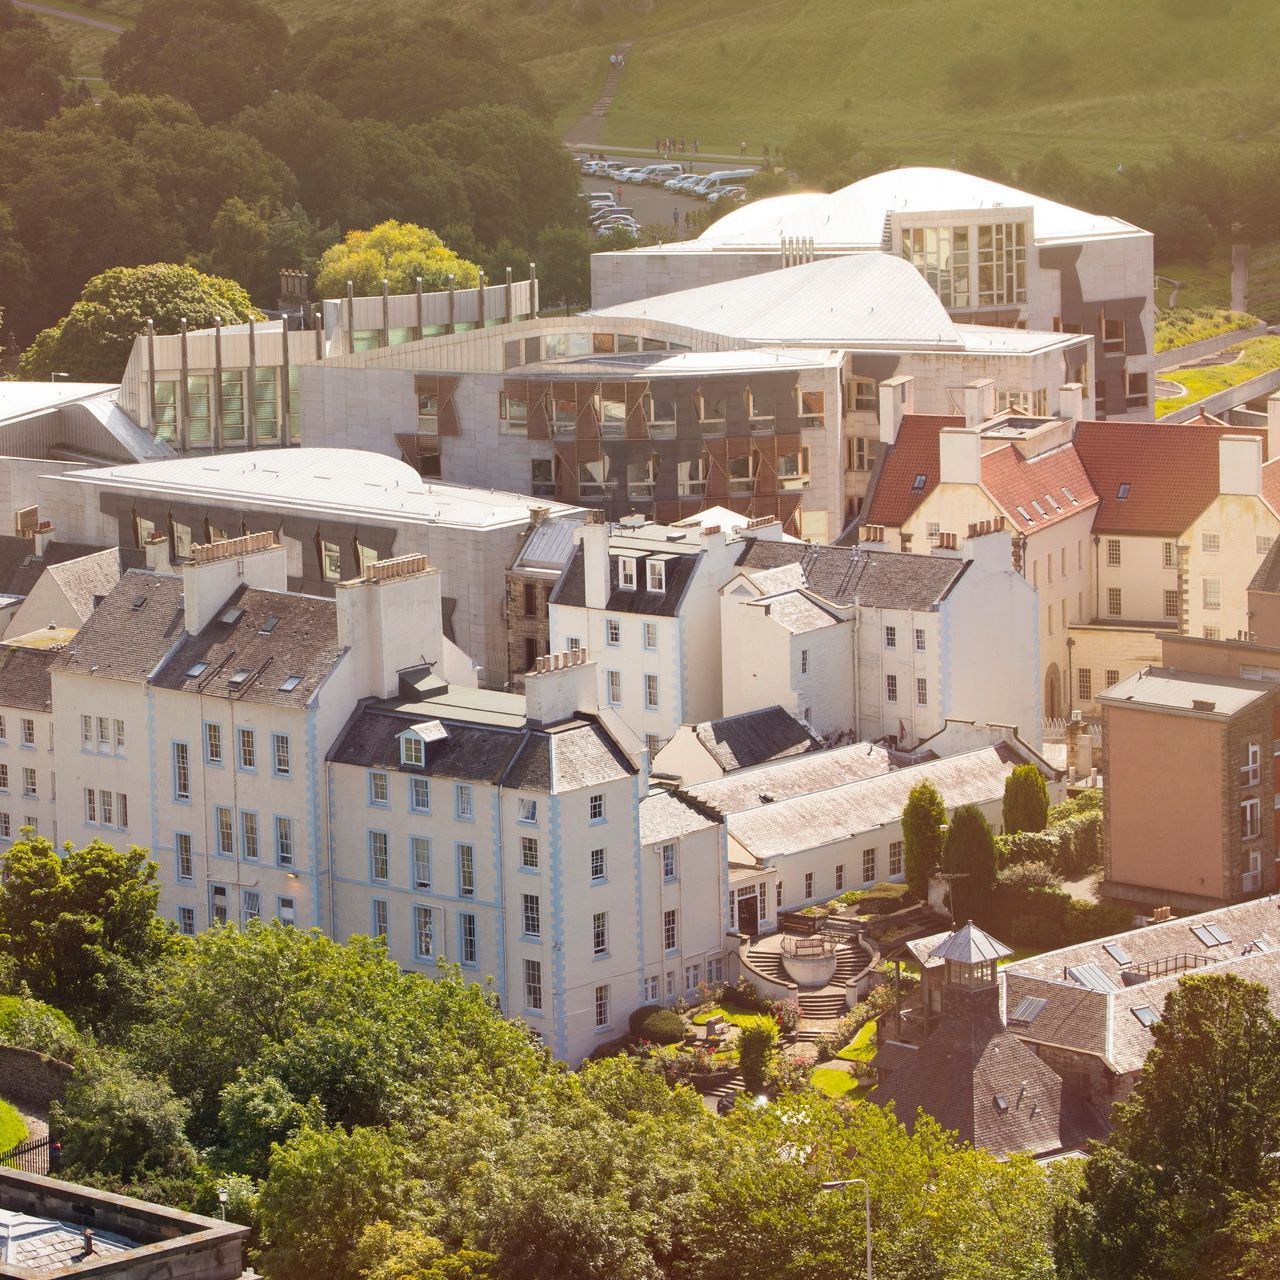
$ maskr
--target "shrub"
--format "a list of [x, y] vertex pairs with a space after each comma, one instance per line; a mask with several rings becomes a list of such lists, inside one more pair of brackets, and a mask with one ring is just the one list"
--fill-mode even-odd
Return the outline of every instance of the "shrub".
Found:
[[1020, 915], [1013, 918], [1005, 929], [1003, 934], [1011, 945], [1048, 950], [1060, 945], [1062, 938], [1062, 928], [1049, 919], [1032, 915]]
[[1064, 878], [1077, 879], [1101, 868], [1103, 858], [1102, 839], [1102, 812], [1096, 809], [1060, 822], [1053, 830], [1059, 839], [1058, 856], [1053, 865]]
[[1048, 820], [1049, 799], [1044, 777], [1036, 766], [1027, 764], [1015, 767], [1006, 780], [1002, 806], [1002, 818], [1004, 830], [1009, 833], [1043, 830]]
[[1062, 882], [1061, 878], [1048, 863], [1040, 861], [1024, 861], [1002, 868], [997, 874], [997, 884], [1025, 888], [1039, 888], [1060, 889]]
[[1133, 926], [1134, 914], [1132, 908], [1113, 903], [1093, 903], [1078, 899], [1070, 899], [1064, 915], [1065, 942], [1076, 943], [1128, 930]]
[[748, 1010], [763, 1011], [766, 1006], [766, 1002], [760, 995], [754, 984], [744, 975], [740, 975], [734, 983], [730, 984], [726, 983], [723, 989], [723, 998]]
[[17, 995], [0, 997], [0, 1043], [33, 1050], [60, 1059], [69, 1059], [79, 1047], [79, 1036], [71, 1020], [57, 1008], [29, 996], [25, 991]]
[[1025, 831], [999, 836], [997, 842], [1000, 867], [1008, 867], [1029, 862], [1036, 862], [1054, 866], [1056, 861], [1058, 838], [1054, 829], [1032, 832]]
[[800, 1007], [798, 1001], [795, 997], [789, 997], [771, 1003], [767, 1010], [775, 1020], [782, 1034], [789, 1036], [796, 1032], [800, 1016]]
[[679, 1043], [684, 1039], [686, 1032], [684, 1019], [675, 1011], [659, 1006], [643, 1006], [635, 1011], [630, 1017], [630, 1029], [633, 1034], [658, 1045], [666, 1045]]
[[842, 1043], [837, 1033], [828, 1033], [815, 1040], [816, 1060], [819, 1064], [832, 1060], [836, 1055], [849, 1041], [845, 1039]]
[[769, 1076], [770, 1066], [776, 1050], [776, 1029], [766, 1025], [751, 1025], [743, 1028], [738, 1038], [739, 1065], [748, 1093], [757, 1094], [763, 1092]]
[[1069, 818], [1082, 814], [1101, 810], [1103, 805], [1103, 797], [1100, 790], [1091, 789], [1083, 791], [1051, 807], [1049, 811], [1049, 826], [1053, 827]]

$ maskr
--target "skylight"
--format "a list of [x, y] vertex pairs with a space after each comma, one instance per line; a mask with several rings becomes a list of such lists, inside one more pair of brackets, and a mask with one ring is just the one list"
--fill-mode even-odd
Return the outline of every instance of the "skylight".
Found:
[[279, 622], [279, 618], [273, 615], [267, 617], [259, 628], [259, 634], [269, 635], [275, 629]]
[[244, 610], [238, 607], [234, 607], [227, 610], [220, 615], [220, 621], [227, 624], [233, 624], [237, 622], [243, 614]]
[[141, 609], [146, 603], [146, 596], [138, 596], [132, 601], [131, 608], [135, 610]]
[[1078, 500], [1069, 488], [1065, 484], [1061, 488], [1063, 493], [1073, 505], [1078, 505]]
[[1146, 1005], [1142, 1005], [1130, 1009], [1133, 1015], [1144, 1028], [1151, 1028], [1159, 1019], [1159, 1015], [1153, 1007]]
[[1053, 498], [1051, 494], [1046, 493], [1044, 496], [1046, 501], [1055, 511], [1059, 511], [1062, 509], [1059, 503]]
[[1043, 508], [1037, 500], [1032, 500], [1031, 505], [1038, 516], [1043, 519], [1047, 518], [1047, 514]]
[[242, 685], [247, 682], [251, 674], [249, 670], [245, 669], [240, 669], [231, 676], [229, 683], [232, 685]]
[[1009, 1015], [1009, 1021], [1030, 1024], [1043, 1010], [1048, 1002], [1045, 998], [1025, 996]]
[[1033, 522], [1033, 517], [1028, 513], [1024, 507], [1019, 506], [1015, 509], [1021, 518], [1028, 523]]
[[1002, 1115], [1006, 1113], [1009, 1109], [1007, 1099], [1004, 1095], [994, 1095], [993, 1102], [996, 1109]]
[[1229, 943], [1232, 939], [1216, 924], [1192, 926], [1191, 930], [1194, 936], [1206, 947], [1214, 947]]
[[301, 675], [290, 675], [279, 685], [279, 691], [286, 692], [291, 692], [299, 686], [302, 680]]
[[1095, 964], [1088, 963], [1066, 968], [1066, 976], [1079, 985], [1098, 992], [1110, 994], [1120, 990], [1110, 977]]
[[913, 491], [922, 491], [925, 486], [927, 477], [924, 473], [918, 473], [914, 479], [912, 487]]
[[198, 661], [191, 666], [185, 673], [187, 677], [192, 678], [198, 677], [208, 670], [210, 664], [205, 661]]
[[1126, 948], [1121, 943], [1115, 942], [1103, 943], [1103, 949], [1113, 961], [1122, 966], [1132, 964], [1132, 959]]
[[1116, 496], [1117, 500], [1123, 501], [1127, 499], [1130, 493], [1131, 486], [1129, 482], [1123, 482], [1118, 485]]

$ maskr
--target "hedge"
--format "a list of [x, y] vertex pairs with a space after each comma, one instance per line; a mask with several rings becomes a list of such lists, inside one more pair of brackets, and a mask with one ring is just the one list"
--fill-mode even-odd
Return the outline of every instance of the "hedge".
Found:
[[628, 1022], [632, 1034], [652, 1043], [661, 1045], [676, 1044], [685, 1039], [686, 1029], [683, 1018], [672, 1010], [659, 1006], [643, 1006], [633, 1012]]
[[1072, 944], [1123, 931], [1132, 927], [1134, 914], [1131, 908], [1114, 904], [1100, 904], [1074, 898], [1062, 890], [1000, 884], [993, 892], [989, 924], [991, 932], [1007, 944], [1045, 949]]
[[1000, 863], [1003, 868], [1023, 863], [1034, 862], [1047, 864], [1058, 875], [1065, 879], [1077, 879], [1099, 869], [1102, 864], [1102, 813], [1098, 808], [1065, 819], [1041, 832], [1022, 832], [998, 838]]

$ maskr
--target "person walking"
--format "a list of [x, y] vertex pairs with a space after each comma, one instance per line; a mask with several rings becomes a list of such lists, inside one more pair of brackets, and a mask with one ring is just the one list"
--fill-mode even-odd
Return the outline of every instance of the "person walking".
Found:
[[699, 152], [700, 144], [699, 139], [695, 138], [693, 141], [693, 152], [696, 156]]
[[673, 209], [672, 218], [673, 226], [678, 229], [680, 224], [680, 211], [678, 207]]
[[747, 145], [745, 141], [741, 141], [740, 144], [740, 158], [745, 157], [746, 153]]

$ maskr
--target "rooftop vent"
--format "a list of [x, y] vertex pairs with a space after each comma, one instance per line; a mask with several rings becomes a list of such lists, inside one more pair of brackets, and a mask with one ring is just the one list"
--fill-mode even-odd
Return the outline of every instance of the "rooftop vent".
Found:
[[1213, 712], [1216, 707], [1216, 701], [1205, 699], [1192, 699], [1192, 710], [1203, 712]]

